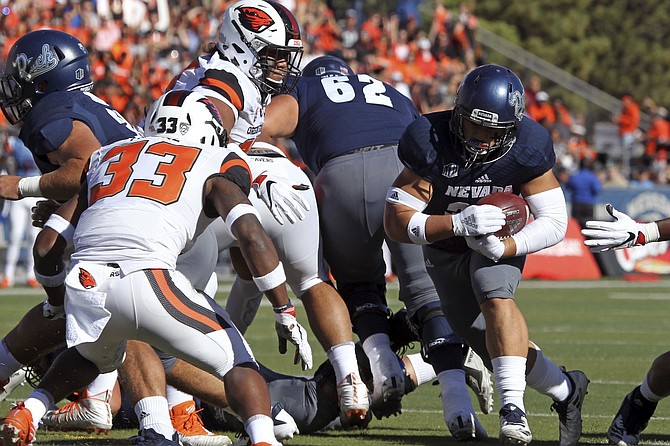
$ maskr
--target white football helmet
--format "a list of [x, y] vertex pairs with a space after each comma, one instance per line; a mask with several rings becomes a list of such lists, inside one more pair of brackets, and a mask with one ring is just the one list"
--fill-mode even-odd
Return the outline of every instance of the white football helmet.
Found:
[[[300, 63], [303, 51], [299, 25], [291, 12], [281, 4], [268, 0], [240, 0], [229, 7], [223, 16], [217, 47], [224, 58], [239, 67], [263, 92], [271, 95], [290, 92], [300, 75]], [[286, 61], [286, 66], [276, 64], [276, 61]], [[275, 80], [270, 77], [271, 73], [276, 77], [282, 76], [280, 80]]]
[[183, 142], [211, 145], [217, 147], [227, 147], [227, 133], [224, 127], [220, 113], [214, 104], [205, 96], [196, 92], [185, 90], [173, 90], [163, 95], [155, 101], [147, 113], [144, 125], [145, 136], [161, 136]]

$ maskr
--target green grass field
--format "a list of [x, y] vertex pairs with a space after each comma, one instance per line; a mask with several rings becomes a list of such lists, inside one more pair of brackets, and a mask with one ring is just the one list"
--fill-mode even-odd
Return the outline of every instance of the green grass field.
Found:
[[[670, 282], [632, 283], [604, 280], [599, 282], [546, 282], [530, 281], [523, 283], [517, 298], [528, 323], [531, 337], [551, 359], [569, 369], [577, 368], [586, 372], [591, 381], [583, 412], [584, 424], [582, 444], [605, 444], [606, 440], [604, 435], [624, 395], [640, 382], [652, 360], [659, 354], [669, 349], [670, 309], [668, 305]], [[448, 433], [442, 415], [439, 387], [425, 385], [403, 399], [403, 415], [380, 421], [374, 420], [366, 431], [329, 431], [316, 435], [300, 435], [286, 444], [293, 445], [419, 445], [436, 446], [455, 442]], [[292, 365], [292, 355], [282, 356], [276, 353], [276, 341], [270, 307], [262, 307], [258, 317], [248, 333], [248, 339], [258, 359], [278, 371], [299, 374], [301, 369]], [[551, 401], [529, 389], [526, 394], [526, 405], [535, 445], [558, 444], [558, 417], [550, 409]], [[39, 431], [37, 444], [52, 445], [127, 445], [126, 439], [136, 432], [125, 430], [112, 430], [108, 436], [71, 433], [66, 434]], [[20, 289], [0, 293], [3, 304], [0, 314], [0, 334], [9, 331], [24, 312], [41, 300], [41, 296]], [[642, 444], [670, 444], [670, 404], [662, 401], [644, 434]], [[496, 444], [499, 424], [497, 414], [480, 415], [480, 419], [492, 438], [481, 444]], [[30, 389], [24, 385], [0, 405], [3, 414], [7, 412], [11, 401], [25, 397]], [[314, 363], [318, 364], [326, 358], [314, 339]], [[397, 290], [390, 287], [389, 302], [392, 309], [398, 309]], [[299, 318], [304, 324], [306, 315], [299, 308]], [[220, 293], [219, 298], [224, 299], [226, 293]]]

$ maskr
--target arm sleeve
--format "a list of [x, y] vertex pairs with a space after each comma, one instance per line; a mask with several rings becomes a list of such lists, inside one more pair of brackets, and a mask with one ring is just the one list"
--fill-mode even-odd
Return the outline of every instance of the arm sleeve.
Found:
[[565, 236], [568, 222], [566, 202], [562, 191], [560, 187], [525, 197], [529, 207], [535, 219], [527, 225], [518, 233], [512, 236], [516, 244], [516, 256], [529, 254], [554, 245], [563, 240]]

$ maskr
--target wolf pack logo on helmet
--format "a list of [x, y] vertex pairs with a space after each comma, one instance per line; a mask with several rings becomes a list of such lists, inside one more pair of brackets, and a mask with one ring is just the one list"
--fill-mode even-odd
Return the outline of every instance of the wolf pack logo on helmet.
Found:
[[48, 29], [43, 29], [30, 32], [17, 40], [8, 52], [6, 64], [0, 76], [0, 108], [10, 123], [15, 124], [22, 121], [31, 109], [46, 95], [53, 92], [77, 90], [88, 91], [92, 88], [88, 52], [85, 47], [78, 39], [64, 32]]
[[239, 19], [242, 26], [251, 31], [256, 32], [263, 32], [275, 23], [273, 19], [263, 10], [253, 7], [246, 6], [237, 8], [239, 12]]

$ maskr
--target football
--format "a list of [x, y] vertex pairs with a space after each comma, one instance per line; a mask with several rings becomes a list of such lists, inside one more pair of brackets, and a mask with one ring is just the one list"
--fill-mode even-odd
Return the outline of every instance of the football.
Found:
[[530, 214], [529, 208], [526, 201], [518, 195], [512, 193], [500, 192], [496, 192], [480, 199], [477, 204], [488, 204], [496, 206], [502, 209], [506, 216], [506, 222], [502, 229], [493, 234], [499, 237], [504, 238], [513, 235], [520, 231], [528, 222]]

